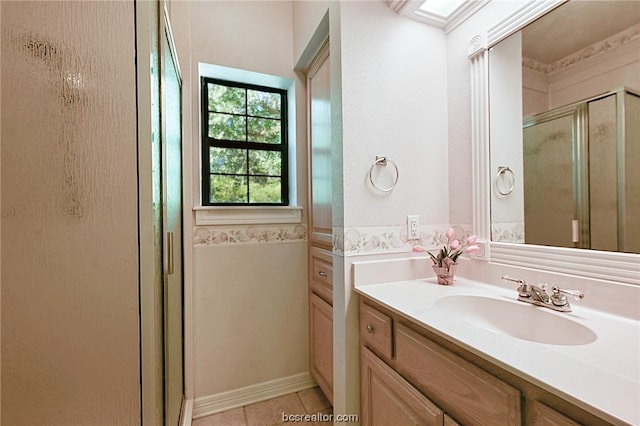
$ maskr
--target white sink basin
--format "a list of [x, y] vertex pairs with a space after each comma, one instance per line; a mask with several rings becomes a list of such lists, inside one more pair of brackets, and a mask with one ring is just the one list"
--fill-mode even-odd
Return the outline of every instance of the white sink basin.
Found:
[[435, 303], [437, 307], [447, 312], [452, 313], [464, 320], [481, 327], [506, 334], [519, 339], [545, 344], [574, 346], [579, 345], [585, 345], [596, 341], [597, 335], [589, 328], [569, 318], [567, 313], [559, 313], [545, 308], [522, 302], [481, 296], [465, 295], [452, 295], [438, 298]]

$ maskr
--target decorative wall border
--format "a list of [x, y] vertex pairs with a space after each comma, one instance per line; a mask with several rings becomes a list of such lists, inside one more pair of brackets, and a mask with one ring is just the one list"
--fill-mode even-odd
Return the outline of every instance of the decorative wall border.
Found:
[[[394, 253], [411, 252], [415, 245], [420, 245], [428, 250], [439, 248], [447, 242], [445, 234], [450, 225], [429, 225], [420, 227], [420, 238], [416, 240], [407, 240], [407, 225], [391, 225], [387, 226], [333, 228], [333, 253], [349, 256]], [[452, 225], [458, 239], [466, 239], [471, 233], [469, 224], [463, 225]]]
[[632, 41], [640, 39], [640, 24], [636, 24], [606, 39], [600, 41], [584, 48], [579, 51], [558, 60], [549, 64], [541, 63], [529, 58], [522, 57], [522, 66], [524, 68], [543, 73], [549, 76], [580, 64], [590, 59], [606, 53], [622, 46]]
[[524, 224], [523, 222], [508, 223], [492, 223], [491, 228], [491, 241], [500, 242], [521, 243], [525, 243]]
[[244, 244], [259, 244], [280, 243], [303, 242], [307, 241], [307, 230], [305, 225], [301, 224], [283, 224], [281, 225], [246, 225], [224, 226], [195, 226], [193, 229], [193, 247], [200, 247]]

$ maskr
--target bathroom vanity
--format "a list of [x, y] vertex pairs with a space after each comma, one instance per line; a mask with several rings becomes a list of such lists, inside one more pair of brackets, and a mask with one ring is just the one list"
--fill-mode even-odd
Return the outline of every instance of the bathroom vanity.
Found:
[[638, 361], [640, 350], [640, 323], [636, 320], [580, 306], [580, 302], [573, 302], [573, 312], [563, 313], [517, 301], [517, 292], [513, 289], [485, 284], [457, 277], [454, 286], [441, 286], [432, 278], [359, 285], [356, 277], [356, 290], [360, 295], [361, 385], [362, 424], [495, 425], [551, 425], [598, 424], [634, 425], [640, 423], [640, 375]]

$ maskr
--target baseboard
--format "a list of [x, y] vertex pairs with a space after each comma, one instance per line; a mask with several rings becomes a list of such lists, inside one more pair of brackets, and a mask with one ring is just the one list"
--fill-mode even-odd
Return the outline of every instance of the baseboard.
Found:
[[179, 426], [191, 426], [191, 422], [193, 417], [193, 407], [194, 403], [192, 399], [185, 399], [182, 404], [181, 415]]
[[257, 384], [234, 390], [212, 395], [196, 398], [193, 402], [193, 419], [198, 418], [269, 399], [317, 386], [316, 382], [308, 372], [298, 374]]

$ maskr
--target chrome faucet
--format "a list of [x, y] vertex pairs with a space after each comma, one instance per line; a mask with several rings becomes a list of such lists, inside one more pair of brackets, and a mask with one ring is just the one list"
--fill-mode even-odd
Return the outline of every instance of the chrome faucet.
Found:
[[560, 289], [557, 285], [553, 285], [551, 291], [551, 296], [546, 291], [548, 285], [542, 282], [539, 286], [527, 284], [524, 279], [515, 279], [507, 276], [500, 277], [504, 280], [515, 282], [519, 284], [517, 289], [518, 293], [518, 300], [524, 302], [533, 304], [538, 306], [542, 306], [560, 312], [570, 312], [572, 310], [566, 295], [572, 295], [576, 300], [584, 298], [584, 294], [578, 290], [566, 290]]

